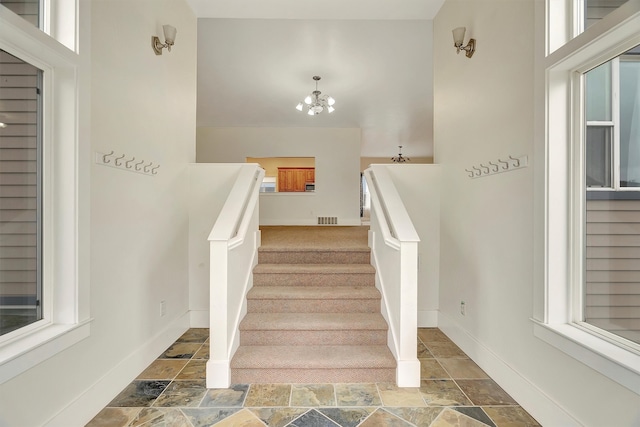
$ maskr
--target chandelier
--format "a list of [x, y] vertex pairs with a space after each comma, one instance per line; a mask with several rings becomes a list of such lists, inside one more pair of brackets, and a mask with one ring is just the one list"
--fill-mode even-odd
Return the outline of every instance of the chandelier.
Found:
[[320, 114], [322, 112], [326, 109], [330, 113], [334, 111], [333, 105], [335, 104], [335, 100], [330, 96], [326, 95], [322, 95], [318, 88], [318, 81], [322, 78], [319, 76], [312, 76], [316, 83], [316, 89], [304, 99], [304, 105], [301, 101], [295, 108], [299, 111], [303, 111], [303, 109], [306, 105], [307, 110], [307, 114], [311, 116]]
[[395, 163], [403, 163], [411, 160], [409, 159], [411, 158], [405, 157], [403, 156], [401, 152], [402, 148], [402, 145], [399, 145], [399, 152], [398, 156], [392, 157], [391, 160]]

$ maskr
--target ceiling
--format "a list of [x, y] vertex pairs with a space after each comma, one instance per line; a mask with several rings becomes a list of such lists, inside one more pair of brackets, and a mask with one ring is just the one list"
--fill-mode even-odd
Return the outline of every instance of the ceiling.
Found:
[[[385, 157], [397, 154], [397, 145], [403, 145], [403, 154], [416, 157], [433, 155], [432, 131], [433, 125], [432, 54], [432, 20], [444, 0], [326, 0], [312, 4], [304, 0], [187, 0], [198, 17], [198, 86], [197, 125], [221, 127], [305, 127], [362, 128], [362, 157]], [[294, 106], [315, 89], [314, 74], [321, 77], [318, 89], [336, 99], [335, 112], [311, 116], [296, 110]]]

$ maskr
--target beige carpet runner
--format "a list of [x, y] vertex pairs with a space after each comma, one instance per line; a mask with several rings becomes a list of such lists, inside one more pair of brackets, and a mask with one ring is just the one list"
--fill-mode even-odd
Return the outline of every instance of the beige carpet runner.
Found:
[[380, 293], [375, 287], [375, 270], [370, 264], [370, 250], [367, 245], [367, 227], [295, 227], [273, 227], [262, 227], [262, 244], [259, 250], [259, 263], [254, 270], [254, 285], [247, 295], [247, 314], [240, 324], [240, 346], [231, 363], [233, 383], [325, 383], [348, 382], [395, 382], [396, 362], [386, 344], [388, 326], [380, 313]]

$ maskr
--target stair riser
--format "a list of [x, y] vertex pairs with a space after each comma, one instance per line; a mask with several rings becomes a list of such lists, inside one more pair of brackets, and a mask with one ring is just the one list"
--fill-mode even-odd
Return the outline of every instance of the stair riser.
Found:
[[254, 286], [355, 286], [375, 286], [375, 277], [374, 273], [368, 274], [361, 273], [321, 274], [291, 273], [254, 273], [253, 278], [253, 282]]
[[284, 330], [268, 331], [242, 330], [240, 334], [240, 345], [293, 345], [297, 346], [316, 345], [320, 344], [325, 345], [385, 345], [387, 341], [387, 331], [383, 330], [347, 330], [335, 331], [331, 330], [313, 331], [298, 331]]
[[300, 300], [265, 300], [267, 299], [254, 300], [248, 299], [247, 304], [248, 312], [259, 313], [380, 313], [380, 300], [370, 299], [329, 300], [325, 299], [321, 300], [308, 299]]
[[348, 369], [231, 369], [231, 382], [236, 384], [261, 383], [364, 383], [389, 382], [395, 382], [396, 378], [395, 368], [354, 369], [350, 368]]
[[303, 251], [261, 251], [258, 255], [259, 263], [264, 264], [370, 264], [370, 251], [354, 252], [335, 252], [331, 251], [325, 252]]

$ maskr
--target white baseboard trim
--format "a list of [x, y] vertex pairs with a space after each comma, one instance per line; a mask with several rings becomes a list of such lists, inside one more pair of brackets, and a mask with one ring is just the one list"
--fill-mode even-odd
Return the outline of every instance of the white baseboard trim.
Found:
[[190, 327], [195, 328], [210, 328], [210, 314], [209, 310], [192, 310], [189, 312], [190, 320]]
[[583, 425], [568, 413], [540, 389], [464, 329], [450, 317], [440, 312], [438, 318], [438, 327], [450, 338], [477, 364], [542, 425], [571, 427]]
[[184, 333], [189, 327], [189, 313], [186, 312], [153, 337], [143, 344], [127, 357], [121, 360], [114, 368], [107, 372], [96, 382], [89, 387], [73, 401], [44, 424], [48, 427], [61, 427], [85, 425], [134, 379], [155, 359]]
[[230, 360], [209, 360], [206, 365], [206, 384], [207, 388], [229, 388], [231, 381]]
[[398, 387], [420, 387], [420, 382], [421, 366], [419, 360], [415, 359], [416, 360], [401, 361], [397, 361], [396, 381]]
[[417, 321], [418, 323], [418, 327], [422, 327], [425, 328], [429, 327], [433, 328], [438, 326], [438, 310], [418, 310], [418, 317]]

